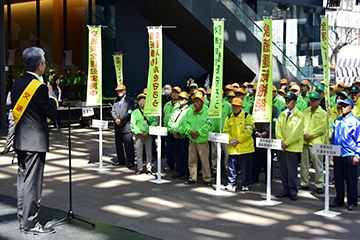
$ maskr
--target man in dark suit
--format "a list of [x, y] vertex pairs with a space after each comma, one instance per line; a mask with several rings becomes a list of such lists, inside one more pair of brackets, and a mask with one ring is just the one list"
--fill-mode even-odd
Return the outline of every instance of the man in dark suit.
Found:
[[[22, 57], [26, 73], [15, 82], [11, 90], [11, 98], [15, 124], [14, 148], [18, 156], [17, 196], [18, 198], [18, 217], [20, 226], [20, 230], [30, 234], [42, 235], [54, 233], [56, 231], [51, 227], [45, 227], [39, 224], [38, 219], [42, 190], [43, 177], [46, 154], [49, 149], [49, 131], [47, 119], [56, 119], [57, 112], [55, 100], [51, 98], [52, 94], [52, 86], [43, 84], [39, 80], [44, 73], [46, 66], [45, 54], [42, 49], [35, 47], [24, 49]], [[26, 108], [19, 99], [27, 99], [28, 104]], [[34, 89], [32, 94], [30, 88]], [[18, 115], [19, 111], [23, 114]], [[35, 83], [36, 87], [33, 87]]]
[[131, 114], [134, 109], [134, 99], [126, 95], [126, 86], [120, 83], [115, 90], [117, 91], [118, 97], [113, 104], [111, 114], [113, 119], [115, 123], [115, 140], [117, 156], [118, 160], [114, 161], [113, 165], [125, 165], [126, 162], [122, 143], [124, 144], [126, 153], [127, 164], [129, 168], [134, 167], [134, 148], [133, 135], [131, 131], [130, 124], [130, 120]]

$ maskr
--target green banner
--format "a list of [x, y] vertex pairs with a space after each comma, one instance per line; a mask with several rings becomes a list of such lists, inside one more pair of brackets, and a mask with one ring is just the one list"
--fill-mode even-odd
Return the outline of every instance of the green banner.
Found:
[[272, 66], [273, 66], [272, 59], [272, 19], [264, 19], [263, 25], [262, 38], [262, 50], [260, 68], [259, 78], [255, 98], [252, 117], [253, 122], [272, 122], [272, 87], [273, 83]]
[[122, 54], [114, 54], [113, 57], [115, 69], [116, 75], [117, 85], [122, 84], [123, 84], [123, 59]]
[[224, 45], [224, 19], [213, 19], [213, 24], [214, 46], [214, 61], [213, 70], [212, 89], [210, 102], [210, 106], [208, 114], [208, 118], [222, 118], [222, 100], [223, 72], [223, 67]]
[[102, 56], [101, 33], [101, 26], [88, 26], [89, 32], [89, 53], [88, 72], [87, 91], [86, 106], [93, 106], [102, 104]]
[[329, 35], [328, 30], [329, 28], [328, 23], [328, 19], [326, 18], [321, 18], [320, 32], [321, 44], [321, 49], [323, 68], [324, 81], [325, 89], [324, 87], [325, 103], [326, 109], [328, 116], [328, 128], [330, 132], [328, 133], [331, 133], [332, 129], [332, 119], [330, 109], [330, 78], [329, 57], [329, 42], [328, 37]]
[[148, 27], [149, 39], [149, 67], [148, 76], [146, 100], [144, 110], [144, 116], [161, 116], [162, 112], [162, 27]]

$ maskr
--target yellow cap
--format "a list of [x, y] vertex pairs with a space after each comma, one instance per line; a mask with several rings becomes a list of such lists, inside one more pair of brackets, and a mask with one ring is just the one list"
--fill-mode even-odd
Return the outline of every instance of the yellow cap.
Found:
[[201, 91], [196, 91], [196, 92], [193, 97], [193, 100], [196, 98], [200, 99], [203, 103], [204, 101], [204, 97]]
[[295, 85], [291, 86], [290, 90], [292, 91], [293, 90], [300, 91], [300, 87], [298, 85]]
[[144, 94], [148, 93], [147, 92], [147, 88], [144, 88], [143, 91]]
[[246, 91], [242, 88], [238, 88], [233, 91], [236, 93], [241, 93], [245, 95], [246, 95]]
[[204, 96], [206, 94], [206, 90], [203, 88], [201, 87], [197, 89], [197, 90], [202, 92]]
[[295, 85], [299, 85], [294, 81], [291, 81], [293, 82], [290, 82], [289, 86], [291, 87]]
[[247, 88], [249, 84], [248, 82], [243, 82], [245, 83], [241, 84]]
[[310, 82], [307, 80], [303, 80], [301, 83], [301, 85], [305, 85], [310, 87]]
[[224, 90], [233, 90], [233, 88], [232, 84], [228, 84], [226, 85]]
[[288, 80], [284, 78], [283, 77], [280, 81], [280, 84], [287, 84], [288, 82]]
[[233, 88], [239, 88], [241, 86], [237, 83], [234, 83], [232, 84]]
[[172, 92], [176, 91], [176, 92], [180, 93], [181, 92], [181, 88], [177, 86], [176, 86], [172, 88]]
[[284, 89], [279, 89], [278, 92], [280, 93], [284, 93], [282, 94], [286, 95], [286, 93]]
[[138, 100], [142, 98], [146, 99], [146, 95], [143, 93], [141, 93], [137, 95], [137, 100]]
[[238, 106], [242, 106], [242, 100], [239, 98], [234, 98], [231, 103], [231, 105]]
[[126, 90], [126, 86], [122, 84], [120, 84], [117, 86], [118, 87], [114, 89], [116, 90]]
[[277, 91], [276, 85], [275, 87], [273, 84], [272, 89], [272, 91]]
[[178, 96], [182, 98], [188, 99], [189, 97], [188, 93], [184, 91], [182, 92], [181, 92]]
[[231, 97], [235, 97], [235, 95], [234, 91], [230, 91], [227, 96], [229, 97], [230, 96]]
[[206, 94], [209, 95], [210, 95], [212, 90], [213, 89], [209, 88], [206, 90]]

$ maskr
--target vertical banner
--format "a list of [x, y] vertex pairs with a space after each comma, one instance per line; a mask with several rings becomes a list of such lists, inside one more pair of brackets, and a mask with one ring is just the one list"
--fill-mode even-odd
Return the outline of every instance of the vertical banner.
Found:
[[209, 112], [208, 114], [208, 118], [222, 118], [222, 98], [223, 74], [224, 40], [224, 19], [213, 19], [213, 24], [214, 46], [214, 65], [213, 70], [212, 89]]
[[89, 54], [88, 71], [87, 92], [86, 105], [89, 106], [102, 105], [102, 61], [101, 30], [101, 26], [88, 26], [89, 30]]
[[260, 70], [259, 77], [255, 99], [254, 104], [252, 117], [254, 122], [272, 122], [272, 87], [273, 83], [272, 70], [272, 19], [264, 19], [263, 23], [262, 40], [262, 48]]
[[120, 54], [114, 54], [113, 57], [115, 69], [116, 75], [117, 85], [122, 84], [123, 84], [123, 56], [120, 52]]
[[329, 85], [330, 79], [329, 58], [329, 50], [328, 52], [329, 46], [329, 42], [328, 36], [329, 38], [328, 30], [329, 28], [328, 23], [328, 19], [323, 17], [321, 20], [320, 33], [322, 34], [320, 35], [321, 41], [321, 51], [323, 67], [324, 83], [325, 89], [324, 87], [325, 103], [326, 109], [328, 116], [328, 128], [331, 134], [332, 128], [332, 119], [330, 109], [330, 96]]
[[147, 96], [144, 108], [144, 116], [161, 116], [162, 110], [162, 75], [162, 27], [148, 27], [149, 41], [149, 66], [147, 88]]

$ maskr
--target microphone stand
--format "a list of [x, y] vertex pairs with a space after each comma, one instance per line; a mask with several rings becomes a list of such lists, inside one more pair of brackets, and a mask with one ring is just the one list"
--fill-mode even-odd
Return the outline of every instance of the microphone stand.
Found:
[[71, 156], [71, 131], [70, 124], [71, 120], [70, 109], [70, 96], [67, 97], [69, 97], [68, 104], [68, 139], [69, 159], [69, 202], [70, 208], [67, 214], [67, 216], [62, 219], [59, 220], [52, 224], [51, 223], [51, 227], [56, 225], [67, 220], [68, 220], [70, 223], [72, 219], [76, 219], [85, 223], [92, 225], [92, 227], [95, 227], [95, 224], [80, 218], [76, 217], [72, 209], [72, 175]]

